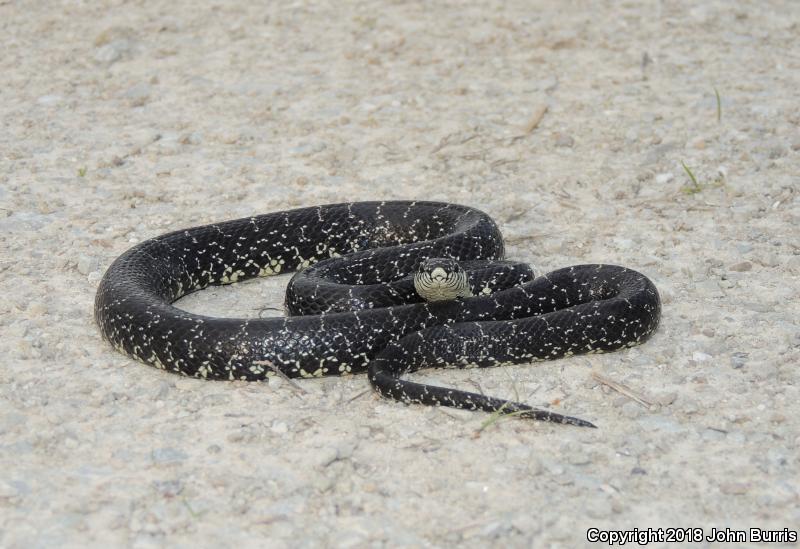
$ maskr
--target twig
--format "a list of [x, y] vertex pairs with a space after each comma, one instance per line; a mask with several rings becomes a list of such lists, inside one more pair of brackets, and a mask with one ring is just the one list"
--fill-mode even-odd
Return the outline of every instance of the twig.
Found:
[[348, 399], [347, 403], [353, 402], [354, 401], [371, 392], [372, 392], [372, 389], [367, 389], [363, 391]]
[[635, 401], [644, 407], [648, 408], [655, 403], [648, 400], [625, 385], [612, 380], [596, 372], [591, 373], [592, 378], [601, 383], [622, 394]]
[[504, 239], [507, 245], [514, 245], [518, 244], [532, 240], [536, 240], [552, 236], [553, 233], [537, 233], [533, 234], [527, 234], [512, 236]]
[[266, 311], [270, 311], [283, 312], [283, 308], [271, 307], [263, 307], [255, 309], [258, 313], [258, 318], [266, 318], [263, 316]]
[[455, 137], [462, 135], [459, 131], [455, 133], [449, 134], [441, 139], [438, 145], [432, 150], [430, 154], [434, 154], [438, 152], [444, 148], [452, 144], [464, 144], [478, 137], [477, 133], [469, 135], [459, 141], [455, 141]]
[[273, 365], [270, 361], [259, 360], [257, 361], [253, 361], [253, 365], [260, 365], [265, 366], [268, 368], [285, 381], [292, 387], [297, 391], [303, 394], [309, 394], [306, 390], [300, 386], [290, 378], [282, 371]]

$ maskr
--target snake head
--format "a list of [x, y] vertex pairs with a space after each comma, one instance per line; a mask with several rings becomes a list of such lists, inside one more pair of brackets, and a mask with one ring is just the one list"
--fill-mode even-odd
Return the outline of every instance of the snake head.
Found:
[[456, 260], [449, 258], [429, 258], [420, 263], [414, 275], [414, 284], [416, 292], [427, 301], [434, 301], [451, 300], [461, 297], [468, 297], [472, 296], [466, 272]]

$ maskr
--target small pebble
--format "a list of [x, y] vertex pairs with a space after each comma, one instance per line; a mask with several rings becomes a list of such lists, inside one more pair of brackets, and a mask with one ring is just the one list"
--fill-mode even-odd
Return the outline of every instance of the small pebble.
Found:
[[122, 38], [109, 43], [102, 46], [97, 49], [94, 55], [94, 60], [102, 65], [110, 66], [119, 61], [132, 56], [134, 49], [134, 42], [128, 39]]
[[634, 419], [639, 417], [643, 414], [643, 409], [641, 405], [635, 402], [629, 402], [623, 405], [621, 409], [623, 416], [630, 419]]
[[670, 142], [662, 143], [652, 148], [647, 154], [644, 161], [645, 164], [651, 164], [656, 163], [662, 159], [667, 153], [672, 151], [678, 147], [676, 143]]
[[677, 398], [677, 392], [673, 391], [661, 393], [654, 397], [654, 401], [659, 404], [663, 406], [667, 406], [673, 403]]
[[180, 144], [187, 145], [197, 145], [202, 143], [202, 136], [197, 132], [192, 132], [185, 134], [181, 135], [178, 140]]
[[742, 261], [744, 262], [737, 263], [728, 268], [730, 270], [736, 272], [744, 272], [752, 270], [752, 264], [748, 261]]
[[716, 280], [710, 278], [699, 282], [698, 281], [695, 285], [696, 290], [700, 293], [706, 294], [712, 297], [720, 297], [724, 295], [721, 290], [719, 284]]
[[63, 101], [63, 97], [59, 95], [44, 95], [37, 98], [36, 102], [41, 105], [54, 105], [59, 103]]
[[344, 530], [334, 533], [332, 545], [336, 547], [340, 547], [343, 549], [347, 549], [367, 546], [368, 533], [364, 531], [359, 532], [348, 530]]
[[85, 254], [80, 254], [77, 260], [76, 267], [79, 273], [86, 275], [93, 271], [96, 267], [96, 262], [95, 258]]
[[273, 375], [268, 377], [268, 385], [270, 389], [275, 390], [279, 389], [285, 384], [285, 380], [281, 377], [277, 375]]
[[760, 313], [769, 313], [774, 311], [774, 304], [759, 302], [743, 302], [742, 306], [752, 311]]
[[690, 141], [689, 145], [693, 148], [700, 150], [701, 150], [705, 149], [706, 145], [705, 139], [697, 137]]
[[124, 95], [132, 107], [136, 107], [143, 106], [149, 100], [151, 93], [151, 87], [146, 83], [139, 83], [129, 88]]
[[170, 447], [159, 448], [154, 449], [151, 454], [153, 462], [159, 464], [168, 464], [180, 462], [185, 460], [188, 458], [187, 454], [180, 450]]
[[735, 369], [740, 369], [744, 367], [747, 361], [749, 354], [745, 352], [734, 352], [730, 359], [731, 366]]
[[779, 413], [774, 413], [770, 418], [770, 422], [778, 424], [786, 422], [787, 418], [785, 414]]
[[781, 144], [772, 144], [767, 150], [767, 154], [770, 159], [777, 159], [782, 157], [786, 155], [787, 151], [785, 147]]
[[726, 436], [726, 434], [718, 430], [709, 428], [702, 431], [701, 436], [704, 441], [709, 442], [718, 441], [724, 439]]
[[574, 139], [570, 136], [565, 134], [557, 133], [555, 136], [555, 146], [563, 148], [570, 148], [574, 146]]
[[729, 481], [727, 482], [723, 482], [719, 485], [721, 493], [728, 495], [743, 495], [748, 493], [750, 489], [750, 485], [745, 482], [741, 482]]
[[216, 136], [218, 140], [225, 144], [236, 144], [241, 138], [241, 134], [233, 130], [228, 129], [224, 129]]
[[655, 178], [656, 183], [661, 184], [665, 184], [673, 180], [674, 179], [674, 175], [672, 173], [668, 172], [666, 173], [661, 173], [656, 175]]
[[797, 273], [800, 272], [800, 255], [794, 255], [787, 259], [784, 264], [784, 268], [789, 271]]
[[289, 149], [289, 152], [297, 156], [304, 157], [310, 156], [314, 154], [318, 153], [326, 149], [327, 147], [326, 143], [322, 142], [311, 142], [307, 143], [302, 143], [294, 147]]
[[274, 421], [270, 429], [273, 433], [280, 434], [284, 434], [288, 432], [288, 426], [285, 422], [279, 421]]
[[40, 302], [31, 302], [27, 308], [27, 313], [30, 318], [38, 318], [43, 316], [48, 313], [48, 308], [47, 304]]
[[24, 496], [29, 494], [31, 490], [30, 486], [25, 480], [9, 480], [7, 481], [0, 481], [0, 497], [6, 497], [11, 498], [19, 496]]
[[697, 403], [694, 399], [686, 398], [682, 398], [682, 404], [681, 408], [683, 412], [689, 415], [695, 414], [699, 411], [699, 407]]
[[586, 508], [586, 515], [590, 517], [595, 520], [604, 518], [611, 514], [611, 502], [607, 497], [598, 501], [592, 502], [592, 505]]
[[181, 493], [184, 487], [182, 482], [176, 479], [163, 481], [158, 480], [153, 483], [155, 489], [164, 497], [173, 497]]
[[759, 258], [759, 262], [763, 265], [769, 267], [777, 267], [780, 263], [780, 259], [776, 254], [772, 253], [763, 253], [765, 254], [760, 254]]
[[166, 381], [161, 381], [158, 386], [153, 397], [153, 400], [164, 400], [167, 396], [169, 392], [171, 387], [174, 387], [174, 385]]
[[326, 467], [338, 460], [339, 455], [337, 449], [334, 447], [320, 448], [313, 457], [312, 460], [316, 465], [316, 466], [321, 468]]
[[706, 353], [698, 351], [696, 351], [692, 353], [692, 359], [696, 362], [704, 362], [714, 357]]
[[576, 451], [572, 452], [567, 456], [567, 460], [570, 464], [575, 465], [588, 465], [592, 461], [589, 455], [585, 452], [581, 450]]

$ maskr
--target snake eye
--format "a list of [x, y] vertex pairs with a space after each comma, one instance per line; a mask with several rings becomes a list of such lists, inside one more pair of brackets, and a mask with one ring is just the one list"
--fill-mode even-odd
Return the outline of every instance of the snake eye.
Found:
[[418, 273], [427, 273], [430, 277], [448, 280], [462, 272], [462, 268], [456, 260], [449, 258], [429, 258], [424, 260], [418, 265]]

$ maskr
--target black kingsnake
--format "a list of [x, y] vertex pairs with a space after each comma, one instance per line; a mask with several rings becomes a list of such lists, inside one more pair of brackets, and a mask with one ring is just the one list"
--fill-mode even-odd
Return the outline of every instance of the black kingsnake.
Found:
[[[212, 379], [261, 380], [278, 371], [288, 377], [311, 377], [368, 371], [369, 380], [380, 394], [405, 402], [510, 413], [533, 419], [591, 426], [589, 422], [505, 400], [402, 380], [401, 375], [424, 367], [467, 367], [530, 362], [581, 353], [610, 351], [642, 343], [657, 329], [660, 316], [660, 296], [651, 281], [634, 270], [610, 265], [581, 265], [561, 269], [535, 279], [484, 295], [441, 301], [399, 304], [410, 292], [383, 284], [412, 274], [426, 258], [437, 257], [464, 260], [500, 260], [504, 254], [503, 239], [494, 221], [480, 210], [446, 203], [393, 201], [347, 203], [297, 209], [180, 230], [139, 243], [115, 260], [100, 282], [95, 301], [95, 317], [104, 337], [123, 353], [151, 365], [185, 375]], [[287, 309], [302, 316], [255, 319], [214, 318], [185, 312], [170, 304], [184, 295], [213, 284], [222, 284], [301, 269], [289, 283]]]

